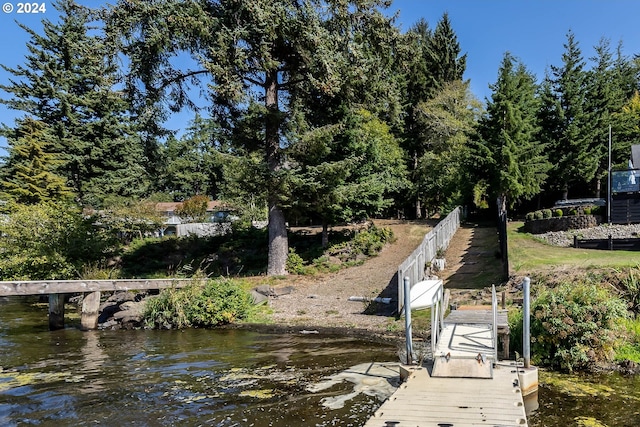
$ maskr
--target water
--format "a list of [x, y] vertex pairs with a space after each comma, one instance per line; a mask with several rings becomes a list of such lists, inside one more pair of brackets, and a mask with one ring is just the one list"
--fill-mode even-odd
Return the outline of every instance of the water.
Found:
[[315, 386], [355, 365], [374, 362], [394, 362], [395, 346], [339, 336], [271, 334], [234, 330], [138, 331], [99, 331], [83, 332], [73, 328], [48, 332], [46, 307], [29, 305], [34, 299], [14, 298], [0, 299], [0, 426], [77, 426], [111, 425], [126, 426], [361, 426], [380, 405], [385, 394], [373, 389], [355, 394], [355, 383], [340, 381], [325, 388]]
[[[82, 332], [74, 328], [52, 332], [48, 331], [46, 306], [32, 305], [34, 299], [18, 298], [0, 299], [0, 426], [85, 426], [106, 425], [129, 426], [289, 426], [293, 427], [360, 426], [372, 415], [395, 384], [391, 376], [368, 389], [341, 378], [355, 365], [374, 362], [395, 362], [395, 346], [339, 336], [268, 334], [236, 330], [138, 331], [102, 331]], [[635, 427], [640, 425], [640, 378], [617, 375], [563, 375], [541, 372], [537, 411], [528, 418], [531, 427], [599, 426]]]

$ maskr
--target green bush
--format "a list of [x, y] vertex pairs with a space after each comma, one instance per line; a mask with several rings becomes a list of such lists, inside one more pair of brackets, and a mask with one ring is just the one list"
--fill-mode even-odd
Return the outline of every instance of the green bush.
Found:
[[[593, 285], [573, 284], [562, 284], [556, 288], [543, 290], [531, 305], [531, 341], [532, 363], [566, 371], [583, 370], [597, 362], [613, 360], [616, 329], [623, 319], [627, 318], [626, 305], [622, 300], [611, 295], [607, 289]], [[521, 341], [522, 327], [522, 314], [511, 319], [514, 328], [513, 333], [517, 335], [514, 340], [514, 345]]]
[[549, 209], [543, 209], [542, 212], [543, 218], [547, 219], [552, 217], [552, 211]]
[[287, 256], [286, 268], [289, 273], [296, 274], [305, 274], [305, 264], [303, 259], [300, 255], [296, 253], [295, 249], [290, 247], [288, 257]]
[[563, 212], [562, 209], [556, 209], [554, 212], [554, 216], [559, 218], [563, 216]]
[[583, 210], [584, 215], [591, 215], [592, 213], [592, 207], [585, 207]]
[[525, 219], [528, 223], [528, 221], [533, 221], [535, 219], [534, 214], [533, 212], [530, 212], [526, 214]]
[[228, 279], [221, 278], [213, 280], [208, 280], [203, 284], [197, 281], [181, 289], [165, 289], [157, 296], [147, 301], [144, 316], [145, 325], [150, 328], [179, 329], [190, 327], [211, 327], [231, 323], [247, 317], [252, 306], [251, 295], [245, 291], [235, 282]]
[[569, 215], [574, 216], [578, 215], [578, 210], [575, 208], [573, 208], [569, 210]]
[[101, 265], [118, 250], [117, 240], [99, 225], [99, 220], [94, 217], [84, 215], [79, 207], [70, 204], [49, 202], [33, 205], [13, 205], [10, 212], [0, 223], [0, 254], [0, 280], [9, 280], [75, 279], [86, 264]]
[[540, 210], [534, 212], [534, 219], [539, 220], [543, 219], [544, 218], [543, 214], [544, 213]]

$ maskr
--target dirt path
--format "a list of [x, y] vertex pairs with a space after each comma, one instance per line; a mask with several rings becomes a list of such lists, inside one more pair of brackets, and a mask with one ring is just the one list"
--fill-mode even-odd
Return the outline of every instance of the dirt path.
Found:
[[277, 287], [294, 286], [294, 291], [290, 294], [281, 296], [270, 301], [274, 323], [303, 326], [348, 327], [367, 329], [384, 329], [394, 319], [389, 317], [396, 308], [390, 305], [388, 309], [374, 315], [364, 314], [366, 303], [349, 301], [352, 296], [369, 298], [390, 296], [397, 291], [397, 268], [415, 249], [434, 223], [425, 221], [376, 220], [376, 226], [391, 228], [396, 238], [395, 242], [385, 247], [379, 255], [366, 261], [361, 265], [342, 270], [336, 273], [319, 275], [314, 277], [294, 276], [285, 278], [278, 282]]
[[[371, 298], [378, 297], [397, 297], [397, 268], [415, 249], [434, 223], [423, 221], [376, 221], [377, 226], [392, 228], [397, 240], [383, 249], [379, 255], [368, 260], [362, 265], [345, 269], [333, 274], [327, 274], [310, 277], [302, 276], [288, 276], [272, 284], [276, 289], [292, 286], [294, 292], [269, 300], [273, 311], [273, 321], [278, 324], [312, 329], [316, 327], [354, 328], [382, 332], [397, 327], [394, 315], [395, 303], [388, 306], [378, 305], [375, 314], [367, 314], [367, 303], [348, 301], [351, 296]], [[464, 225], [455, 234], [445, 255], [447, 266], [439, 275], [456, 298], [477, 299], [478, 289], [489, 285], [499, 271], [493, 250], [486, 250], [495, 246], [495, 228]]]

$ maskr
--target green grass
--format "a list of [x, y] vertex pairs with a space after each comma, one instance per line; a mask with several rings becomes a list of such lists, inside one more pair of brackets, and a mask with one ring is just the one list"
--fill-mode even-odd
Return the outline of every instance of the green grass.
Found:
[[638, 252], [626, 251], [613, 251], [586, 249], [565, 248], [550, 245], [542, 242], [529, 233], [524, 233], [519, 231], [523, 224], [522, 222], [513, 222], [509, 224], [508, 231], [509, 258], [511, 271], [517, 274], [529, 274], [535, 271], [546, 271], [559, 268], [575, 270], [584, 270], [602, 268], [634, 267], [638, 265]]

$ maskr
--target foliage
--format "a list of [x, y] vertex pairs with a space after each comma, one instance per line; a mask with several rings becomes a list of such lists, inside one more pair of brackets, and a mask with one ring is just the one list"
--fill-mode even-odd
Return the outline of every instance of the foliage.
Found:
[[393, 241], [394, 237], [391, 229], [375, 227], [372, 223], [366, 230], [356, 231], [351, 240], [331, 247], [328, 249], [327, 253], [333, 256], [337, 256], [343, 260], [355, 259], [360, 255], [372, 256], [378, 253], [387, 242]]
[[251, 308], [251, 296], [239, 286], [238, 282], [227, 279], [222, 278], [213, 280], [207, 280], [203, 285], [199, 279], [181, 289], [165, 289], [158, 296], [147, 301], [145, 307], [144, 320], [146, 327], [166, 329], [181, 329], [191, 327], [213, 327], [235, 322], [246, 318]]
[[[417, 170], [418, 174], [414, 178], [414, 190], [432, 212], [442, 212], [446, 205], [461, 203], [458, 193], [468, 185], [468, 174], [465, 170], [468, 154], [470, 141], [475, 135], [475, 126], [481, 112], [480, 102], [471, 94], [469, 83], [456, 80], [442, 85], [432, 98], [417, 105], [414, 112], [416, 122], [420, 129], [418, 137], [425, 152], [418, 159]], [[466, 192], [472, 191], [469, 187]]]
[[176, 210], [176, 214], [183, 220], [189, 222], [206, 222], [206, 216], [209, 199], [207, 196], [201, 195], [197, 195], [185, 200]]
[[128, 105], [121, 92], [114, 89], [118, 82], [117, 51], [91, 24], [96, 17], [91, 10], [71, 0], [60, 0], [54, 4], [60, 12], [59, 22], [43, 21], [43, 33], [39, 34], [24, 24], [19, 24], [30, 36], [25, 64], [14, 68], [2, 67], [14, 77], [9, 84], [0, 87], [12, 97], [1, 101], [10, 108], [23, 112], [46, 125], [50, 135], [48, 152], [56, 155], [56, 173], [65, 178], [67, 184], [83, 204], [99, 207], [105, 195], [138, 196], [146, 189], [145, 159], [139, 139], [127, 113]]
[[[625, 303], [602, 287], [592, 284], [574, 282], [562, 284], [552, 289], [543, 288], [531, 305], [531, 350], [533, 363], [566, 371], [570, 371], [586, 369], [595, 363], [612, 360], [618, 323], [627, 317]], [[514, 328], [521, 321], [521, 317], [514, 320]]]
[[544, 218], [544, 215], [542, 211], [540, 210], [534, 212], [534, 219], [539, 220]]
[[95, 217], [85, 216], [77, 206], [51, 202], [34, 205], [14, 205], [7, 216], [0, 224], [0, 255], [0, 279], [9, 280], [75, 279], [86, 263], [101, 263], [112, 255], [117, 246], [112, 236], [99, 228]]
[[487, 105], [487, 114], [479, 123], [480, 140], [474, 154], [481, 164], [480, 177], [484, 177], [489, 173], [490, 194], [494, 199], [499, 197], [505, 206], [513, 207], [516, 202], [528, 199], [539, 193], [547, 177], [547, 172], [550, 167], [546, 152], [546, 145], [537, 138], [540, 127], [537, 116], [540, 104], [536, 94], [535, 78], [523, 64], [508, 53], [504, 56], [499, 72], [497, 82], [491, 86], [493, 93]]
[[8, 135], [8, 151], [10, 155], [2, 167], [1, 174], [5, 177], [0, 184], [4, 198], [17, 203], [28, 204], [37, 204], [41, 202], [70, 200], [72, 195], [71, 190], [66, 186], [63, 178], [54, 172], [60, 162], [55, 155], [51, 154], [51, 136], [45, 124], [28, 117], [18, 121], [18, 127]]
[[559, 218], [563, 216], [563, 212], [562, 209], [556, 209], [555, 211], [554, 209], [553, 215], [554, 213], [554, 217], [558, 217]]
[[115, 236], [119, 236], [120, 240], [126, 243], [135, 238], [140, 238], [157, 233], [163, 226], [164, 218], [155, 208], [155, 203], [150, 200], [129, 200], [116, 198], [116, 199], [105, 199], [105, 209], [99, 211], [95, 214], [100, 217], [101, 228]]
[[301, 256], [297, 254], [294, 248], [290, 247], [289, 250], [289, 255], [287, 259], [287, 271], [292, 274], [304, 274], [305, 272], [304, 260]]
[[543, 219], [551, 218], [552, 216], [552, 211], [550, 209], [546, 209], [542, 210]]

